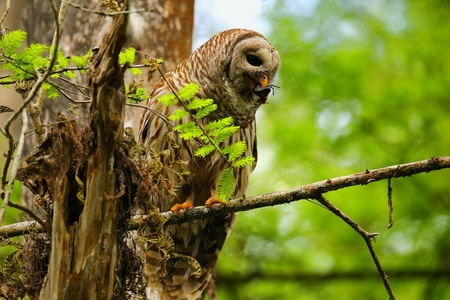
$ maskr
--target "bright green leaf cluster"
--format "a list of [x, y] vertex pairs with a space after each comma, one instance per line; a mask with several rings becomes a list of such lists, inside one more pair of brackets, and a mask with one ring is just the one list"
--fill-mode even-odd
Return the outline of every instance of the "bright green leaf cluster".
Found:
[[127, 64], [131, 64], [134, 62], [135, 58], [136, 51], [134, 48], [130, 47], [131, 48], [124, 49], [126, 50], [120, 53], [119, 54], [119, 60], [120, 64], [124, 65]]
[[[0, 57], [3, 61], [2, 69], [11, 72], [7, 77], [2, 79], [0, 82], [8, 82], [12, 80], [27, 80], [35, 78], [37, 72], [42, 73], [50, 66], [50, 53], [54, 54], [54, 47], [49, 48], [42, 44], [33, 44], [20, 50], [23, 46], [23, 43], [27, 37], [27, 33], [20, 30], [11, 32], [3, 37], [0, 42], [0, 48], [1, 52]], [[63, 74], [70, 79], [75, 78], [76, 74], [67, 69], [73, 62], [78, 68], [84, 68], [89, 64], [90, 51], [82, 57], [75, 56], [69, 57], [64, 56], [63, 52], [59, 48], [56, 52], [56, 60], [52, 70], [51, 78], [57, 79]], [[48, 98], [53, 99], [59, 96], [58, 91], [58, 87], [50, 81], [46, 81], [42, 87], [46, 92]], [[5, 83], [3, 86], [8, 87]], [[81, 72], [86, 72], [82, 69]]]
[[20, 30], [19, 30], [11, 32], [3, 37], [2, 38], [0, 42], [0, 48], [3, 49], [3, 55], [6, 56], [10, 57], [14, 55], [15, 55], [18, 50], [22, 45], [22, 42], [26, 39], [27, 33]]
[[183, 87], [182, 88], [179, 92], [178, 94], [178, 98], [182, 101], [186, 101], [190, 100], [197, 94], [199, 90], [199, 86], [197, 84], [193, 83], [189, 83]]
[[146, 100], [150, 97], [148, 96], [144, 96], [147, 94], [147, 90], [143, 88], [137, 88], [135, 93], [131, 95], [141, 100], [142, 101]]
[[185, 116], [190, 114], [185, 110], [177, 110], [175, 113], [170, 116], [169, 117], [170, 120], [175, 120], [173, 121], [180, 120]]
[[235, 182], [236, 181], [233, 173], [233, 167], [229, 167], [223, 171], [219, 179], [218, 187], [217, 190], [219, 201], [225, 202], [231, 199], [233, 195], [234, 190]]
[[134, 75], [138, 75], [142, 74], [142, 70], [138, 68], [131, 68], [129, 69], [132, 74]]
[[[125, 65], [127, 64], [130, 65], [133, 63], [136, 57], [136, 50], [132, 47], [129, 48], [125, 49], [126, 50], [120, 53], [119, 54], [119, 60], [120, 64]], [[130, 72], [134, 75], [138, 75], [142, 74], [142, 73], [141, 69], [137, 68], [129, 68]]]
[[48, 66], [49, 62], [49, 58], [42, 57], [41, 55], [45, 53], [48, 49], [44, 44], [32, 44], [22, 50], [18, 50], [22, 47], [22, 42], [26, 39], [27, 33], [20, 30], [16, 30], [6, 35], [0, 40], [0, 48], [3, 52], [0, 56], [4, 61], [2, 67], [3, 70], [11, 71], [10, 79], [19, 80], [31, 77], [34, 74], [35, 70], [44, 66]]
[[170, 106], [174, 104], [178, 103], [178, 101], [176, 97], [172, 94], [167, 94], [163, 96], [159, 98], [158, 97], [158, 102], [159, 101], [163, 104], [167, 106]]
[[[256, 159], [252, 156], [243, 157], [247, 149], [247, 145], [245, 141], [240, 141], [233, 144], [229, 145], [222, 149], [219, 145], [239, 130], [239, 126], [234, 126], [234, 122], [232, 117], [228, 117], [217, 120], [211, 121], [205, 125], [203, 130], [198, 122], [192, 121], [178, 124], [173, 128], [179, 134], [182, 139], [187, 140], [199, 138], [203, 141], [204, 145], [195, 152], [195, 156], [204, 158], [217, 150], [222, 156], [226, 158], [230, 166], [220, 176], [217, 192], [218, 192], [218, 199], [223, 202], [230, 200], [232, 198], [235, 186], [234, 168], [243, 168], [253, 164]], [[213, 99], [202, 99], [194, 98], [199, 90], [199, 86], [194, 83], [189, 83], [181, 89], [177, 95], [169, 94], [163, 96], [157, 99], [164, 105], [169, 106], [182, 102], [185, 108], [176, 110], [168, 119], [175, 121], [180, 121], [189, 115], [194, 116], [195, 120], [203, 118], [207, 116], [212, 112], [217, 109], [217, 105], [213, 103]]]
[[[0, 83], [5, 87], [9, 87], [7, 82], [21, 80], [28, 80], [36, 78], [36, 73], [42, 73], [49, 68], [50, 60], [50, 55], [55, 52], [53, 47], [49, 48], [42, 44], [32, 44], [28, 47], [23, 48], [23, 43], [26, 39], [27, 33], [20, 30], [11, 32], [0, 39], [0, 59], [3, 59], [2, 69], [11, 72], [7, 77], [0, 79]], [[59, 48], [56, 52], [56, 58], [50, 78], [57, 79], [63, 75], [70, 79], [76, 78], [76, 74], [70, 70], [70, 65], [75, 65], [81, 73], [86, 72], [87, 66], [90, 62], [91, 50], [82, 57], [75, 55], [67, 58]], [[138, 102], [148, 99], [147, 90], [135, 86], [130, 93], [128, 86], [125, 86], [126, 92], [129, 99]], [[119, 62], [122, 64], [132, 64], [136, 56], [136, 50], [130, 47], [119, 54]], [[47, 80], [42, 87], [49, 99], [54, 99], [58, 97], [58, 86]], [[137, 68], [130, 68], [131, 74], [142, 74], [141, 70]], [[161, 60], [154, 60], [145, 63], [149, 65], [154, 62], [158, 64], [164, 62]], [[193, 93], [188, 89], [184, 90], [188, 95]], [[172, 102], [168, 101], [169, 106]], [[205, 114], [202, 110], [201, 115]]]
[[[92, 54], [92, 53], [91, 49], [89, 52], [82, 57], [76, 56], [77, 55], [71, 56], [71, 60], [75, 63], [76, 67], [81, 68], [85, 67], [86, 65], [90, 63], [89, 58]], [[86, 71], [85, 69], [81, 69], [80, 71], [81, 73], [85, 73]]]
[[199, 127], [194, 121], [190, 121], [192, 122], [189, 122], [177, 125], [174, 128], [174, 130], [180, 133], [180, 137], [185, 140], [188, 140], [199, 137], [203, 135], [203, 131]]
[[128, 102], [141, 102], [146, 100], [150, 98], [151, 97], [147, 96], [147, 90], [144, 88], [136, 87], [138, 88], [132, 89], [130, 92], [130, 86], [126, 85], [125, 86], [125, 91], [128, 98]]
[[43, 90], [47, 91], [47, 93], [46, 93], [48, 98], [53, 100], [59, 96], [57, 87], [54, 85], [48, 82], [44, 82], [42, 85]]

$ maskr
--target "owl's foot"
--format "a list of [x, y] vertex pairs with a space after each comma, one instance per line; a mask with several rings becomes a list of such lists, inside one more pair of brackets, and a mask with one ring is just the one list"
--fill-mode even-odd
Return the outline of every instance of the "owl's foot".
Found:
[[188, 211], [186, 210], [193, 207], [193, 205], [189, 202], [187, 201], [181, 204], [176, 204], [170, 209], [173, 214], [178, 215], [180, 211], [181, 210]]
[[208, 210], [210, 210], [214, 204], [220, 203], [222, 207], [223, 206], [227, 203], [225, 202], [220, 201], [217, 197], [213, 196], [211, 197], [205, 202], [205, 206], [206, 206]]

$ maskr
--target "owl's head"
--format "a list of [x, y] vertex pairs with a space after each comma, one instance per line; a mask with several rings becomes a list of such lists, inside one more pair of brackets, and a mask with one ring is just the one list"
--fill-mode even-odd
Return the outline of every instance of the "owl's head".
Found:
[[231, 51], [228, 64], [225, 70], [232, 86], [236, 89], [241, 96], [242, 100], [252, 103], [256, 103], [260, 105], [265, 103], [271, 90], [271, 85], [278, 70], [280, 65], [280, 59], [279, 54], [275, 47], [268, 42], [265, 37], [258, 33], [253, 31], [247, 30], [237, 37]]
[[217, 34], [200, 47], [172, 73], [178, 76], [187, 77], [186, 82], [196, 82], [200, 87], [199, 96], [203, 98], [212, 98], [219, 108], [208, 116], [215, 119], [231, 116], [237, 125], [243, 125], [252, 121], [258, 108], [265, 103], [271, 91], [272, 83], [280, 65], [280, 58], [277, 50], [267, 40], [262, 34], [251, 30], [243, 29], [230, 29]]

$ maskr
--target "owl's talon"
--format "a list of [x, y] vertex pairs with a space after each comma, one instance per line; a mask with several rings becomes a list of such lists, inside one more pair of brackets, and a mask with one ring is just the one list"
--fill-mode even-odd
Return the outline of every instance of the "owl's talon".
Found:
[[210, 210], [214, 204], [220, 203], [222, 205], [220, 206], [225, 206], [226, 202], [223, 202], [218, 199], [219, 198], [214, 197], [210, 197], [205, 203], [205, 207], [206, 206], [208, 210]]
[[170, 209], [173, 214], [178, 215], [181, 209], [182, 210], [187, 211], [188, 209], [193, 207], [191, 203], [186, 201], [187, 202], [185, 202], [181, 204], [178, 203], [176, 204]]

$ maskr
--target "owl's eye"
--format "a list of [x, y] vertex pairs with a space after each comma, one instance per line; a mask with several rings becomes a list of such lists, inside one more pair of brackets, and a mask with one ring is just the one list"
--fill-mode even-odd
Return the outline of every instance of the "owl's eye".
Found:
[[258, 57], [254, 55], [247, 54], [246, 57], [247, 60], [249, 64], [251, 64], [253, 66], [261, 66], [263, 63], [263, 61]]

